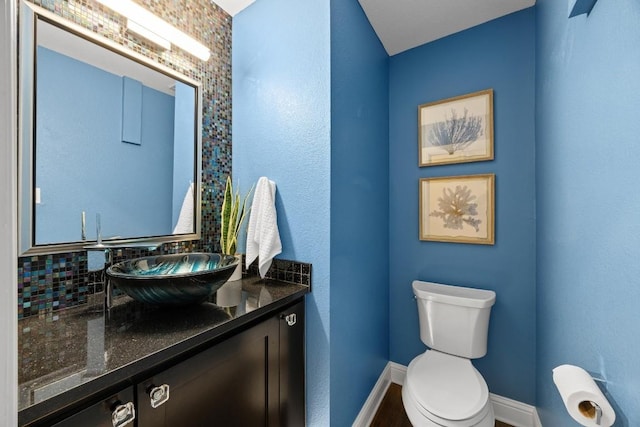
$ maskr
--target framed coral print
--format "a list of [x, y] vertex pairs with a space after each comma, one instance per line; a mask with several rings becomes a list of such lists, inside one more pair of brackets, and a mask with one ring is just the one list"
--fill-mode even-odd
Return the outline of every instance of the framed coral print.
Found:
[[468, 243], [494, 245], [494, 202], [495, 174], [483, 174], [451, 177], [426, 178], [420, 179], [419, 198], [419, 228], [420, 240], [431, 241]]
[[492, 160], [494, 156], [493, 149], [493, 89], [482, 91], [421, 105], [418, 109], [419, 135], [419, 167], [448, 164]]

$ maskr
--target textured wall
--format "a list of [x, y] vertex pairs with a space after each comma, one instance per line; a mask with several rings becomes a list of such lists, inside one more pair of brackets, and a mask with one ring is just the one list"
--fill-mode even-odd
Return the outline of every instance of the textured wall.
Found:
[[388, 285], [389, 281], [388, 260], [389, 256], [388, 217], [389, 186], [388, 139], [389, 104], [388, 89], [388, 57], [356, 0], [331, 0], [331, 208], [333, 213], [331, 220], [331, 425], [340, 426], [351, 425], [388, 361], [389, 325]]
[[276, 205], [283, 252], [280, 257], [313, 263], [313, 292], [306, 297], [307, 322], [307, 419], [310, 426], [328, 426], [329, 402], [330, 283], [329, 279], [330, 183], [330, 65], [329, 3], [323, 0], [260, 0], [233, 18], [233, 32], [233, 164], [234, 178], [245, 191], [263, 174], [277, 183]]
[[[225, 179], [231, 168], [231, 16], [208, 0], [197, 0], [186, 2], [144, 0], [139, 3], [160, 17], [208, 46], [211, 51], [211, 58], [205, 63], [177, 48], [167, 51], [158, 50], [155, 46], [126, 32], [126, 19], [91, 0], [74, 1], [72, 10], [69, 2], [58, 0], [40, 0], [35, 3], [53, 12], [200, 82], [203, 90], [202, 121], [202, 237], [200, 241], [178, 245], [163, 245], [161, 251], [178, 251], [185, 247], [195, 249], [214, 250], [218, 249], [219, 217]], [[19, 317], [31, 315], [43, 310], [57, 309], [83, 302], [89, 289], [89, 278], [84, 274], [75, 274], [86, 270], [86, 252], [68, 254], [35, 256], [18, 258], [18, 295]], [[65, 271], [65, 275], [54, 275], [48, 265], [57, 265]], [[23, 273], [29, 269], [29, 276]]]
[[640, 287], [637, 282], [640, 275], [640, 223], [637, 218], [640, 202], [636, 188], [640, 177], [639, 112], [640, 108], [640, 3], [636, 0], [599, 0], [590, 14], [568, 19], [566, 3], [553, 0], [537, 0], [537, 132], [538, 310], [537, 405], [544, 426], [573, 425], [552, 382], [551, 368], [564, 363], [575, 364], [606, 380], [606, 387], [617, 414], [616, 426], [640, 426], [640, 364], [637, 357], [640, 351], [638, 302], [640, 298]]
[[[410, 283], [414, 279], [496, 290], [497, 296], [490, 323], [488, 355], [473, 362], [485, 378], [491, 391], [500, 395], [531, 404], [535, 403], [535, 244], [534, 129], [535, 83], [534, 78], [535, 18], [534, 9], [527, 9], [394, 56], [390, 59], [390, 139], [389, 143], [390, 187], [390, 359], [405, 365], [426, 348], [420, 340], [417, 311]], [[418, 180], [423, 177], [467, 175], [467, 174], [496, 173], [495, 208], [496, 240], [493, 246], [420, 241], [418, 237]], [[417, 107], [421, 104], [490, 88], [494, 89], [495, 161], [418, 168], [418, 138]]]

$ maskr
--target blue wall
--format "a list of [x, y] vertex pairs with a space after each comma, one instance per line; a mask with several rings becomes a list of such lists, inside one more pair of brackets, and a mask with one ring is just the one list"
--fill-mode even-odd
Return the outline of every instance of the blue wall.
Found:
[[312, 262], [312, 292], [307, 298], [307, 419], [309, 425], [329, 425], [329, 408], [330, 260], [330, 50], [329, 3], [321, 0], [260, 0], [234, 17], [232, 70], [233, 86], [233, 177], [245, 191], [261, 176], [266, 175], [277, 183], [276, 207], [283, 251], [279, 258]]
[[[591, 15], [568, 19], [566, 2], [539, 0], [536, 6], [392, 57], [389, 64], [389, 170], [378, 164], [384, 130], [382, 94], [372, 86], [383, 86], [383, 58], [355, 3], [331, 2], [331, 138], [328, 134], [328, 12], [316, 2], [310, 10], [282, 0], [262, 0], [234, 18], [234, 173], [247, 186], [264, 173], [279, 182], [278, 207], [286, 257], [314, 262], [314, 291], [309, 300], [309, 425], [327, 425], [330, 389], [333, 425], [349, 424], [383, 363], [385, 334], [375, 337], [364, 334], [364, 317], [375, 323], [387, 318], [380, 300], [362, 293], [361, 278], [347, 264], [383, 252], [384, 230], [378, 242], [364, 232], [368, 224], [385, 226], [382, 211], [369, 218], [370, 206], [384, 206], [384, 183], [372, 175], [373, 164], [389, 175], [389, 359], [405, 364], [425, 349], [419, 339], [417, 314], [410, 287], [413, 278], [496, 290], [498, 298], [492, 314], [488, 356], [474, 362], [485, 377], [492, 392], [537, 406], [544, 425], [567, 425], [571, 422], [551, 381], [551, 368], [571, 362], [607, 379], [609, 395], [618, 413], [617, 427], [640, 425], [638, 342], [635, 329], [640, 288], [632, 284], [639, 273], [640, 227], [634, 219], [640, 203], [630, 188], [638, 181], [640, 86], [640, 26], [640, 4], [633, 0], [599, 1]], [[496, 245], [488, 246], [418, 241], [418, 181], [421, 177], [487, 173], [496, 173]], [[494, 88], [495, 161], [421, 168], [417, 167], [417, 105], [486, 88]], [[381, 311], [376, 318], [367, 308], [372, 302]], [[361, 149], [369, 138], [371, 151]], [[382, 292], [375, 284], [368, 292]], [[372, 275], [365, 280], [380, 284]], [[329, 203], [334, 213], [329, 223]], [[308, 184], [313, 182], [315, 201]], [[365, 359], [362, 367], [352, 361]], [[378, 184], [381, 194], [371, 191]], [[350, 314], [345, 299], [353, 306]], [[332, 311], [329, 329], [329, 301]]]
[[575, 364], [607, 380], [607, 389], [618, 416], [616, 426], [640, 426], [639, 300], [640, 254], [640, 197], [636, 194], [640, 177], [640, 118], [640, 3], [636, 0], [599, 0], [590, 14], [568, 19], [566, 2], [554, 0], [537, 0], [537, 125], [538, 311], [537, 401], [544, 426], [571, 425], [571, 421], [552, 382], [551, 369], [563, 363]]
[[[174, 98], [145, 86], [142, 92], [142, 145], [122, 143], [122, 78], [39, 46], [38, 50], [36, 155], [37, 159], [36, 186], [41, 188], [43, 203], [36, 205], [37, 243], [43, 243], [81, 240], [81, 212], [85, 210], [87, 217], [87, 235], [90, 240], [95, 238], [95, 213], [101, 213], [103, 236], [132, 236], [168, 234], [172, 231], [171, 212], [172, 194]], [[81, 192], [79, 188], [94, 188], [93, 193]], [[122, 171], [136, 171], [126, 175]]]
[[333, 213], [331, 219], [331, 426], [348, 426], [353, 422], [388, 360], [389, 308], [388, 304], [389, 256], [388, 233], [389, 171], [388, 160], [388, 57], [357, 1], [353, 0], [331, 0], [331, 209]]
[[[417, 311], [410, 282], [415, 279], [495, 290], [498, 297], [491, 316], [488, 355], [473, 362], [486, 379], [493, 393], [531, 404], [535, 404], [535, 303], [535, 187], [534, 176], [535, 10], [530, 8], [394, 56], [390, 62], [390, 139], [389, 143], [390, 183], [390, 360], [406, 365], [426, 348], [420, 340]], [[466, 175], [480, 173], [496, 173], [496, 244], [492, 246], [419, 241], [418, 236], [418, 182], [421, 177]], [[417, 106], [421, 104], [493, 87], [494, 96], [495, 161], [418, 168]]]

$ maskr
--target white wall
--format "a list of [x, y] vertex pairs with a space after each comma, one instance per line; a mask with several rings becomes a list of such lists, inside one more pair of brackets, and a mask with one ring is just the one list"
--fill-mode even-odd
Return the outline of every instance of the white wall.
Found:
[[17, 88], [15, 47], [17, 43], [15, 0], [4, 0], [0, 9], [0, 83], [0, 419], [5, 426], [17, 425], [17, 269], [16, 180], [17, 176], [16, 139], [17, 108], [16, 101]]

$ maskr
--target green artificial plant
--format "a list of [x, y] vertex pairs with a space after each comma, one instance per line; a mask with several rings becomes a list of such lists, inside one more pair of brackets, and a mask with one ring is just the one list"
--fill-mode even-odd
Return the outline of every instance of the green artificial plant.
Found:
[[236, 251], [238, 235], [243, 222], [250, 209], [247, 205], [247, 201], [253, 189], [253, 185], [242, 200], [238, 191], [234, 193], [231, 177], [227, 176], [226, 185], [222, 207], [221, 216], [221, 236], [220, 238], [221, 250], [223, 254], [235, 255]]

